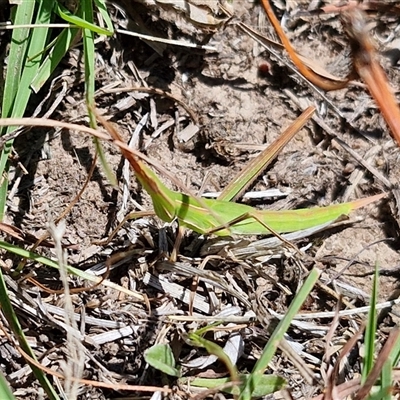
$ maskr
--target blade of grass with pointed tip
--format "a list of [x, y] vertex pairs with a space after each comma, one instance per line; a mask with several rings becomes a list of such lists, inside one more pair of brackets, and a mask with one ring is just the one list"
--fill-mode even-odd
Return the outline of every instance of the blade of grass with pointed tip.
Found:
[[[57, 3], [55, 8], [55, 12], [64, 20], [83, 29], [86, 29], [101, 35], [111, 36], [114, 33], [93, 23], [93, 18], [89, 20], [88, 18], [86, 21], [85, 16], [80, 17], [71, 13], [69, 10]], [[90, 3], [91, 8], [91, 1], [85, 1]]]
[[[7, 64], [8, 66], [5, 81], [2, 105], [2, 118], [11, 116], [11, 112], [14, 101], [19, 85], [25, 59], [25, 56], [29, 41], [30, 28], [21, 28], [13, 30]], [[19, 5], [13, 10], [14, 18], [12, 18], [15, 25], [24, 25], [32, 23], [35, 2], [27, 1]], [[4, 129], [0, 130], [4, 133]]]
[[114, 34], [114, 27], [105, 2], [106, 1], [100, 0], [94, 0], [97, 7], [106, 24], [107, 28], [110, 33], [110, 35]]
[[241, 196], [246, 189], [250, 186], [259, 175], [276, 157], [284, 147], [306, 123], [311, 117], [315, 111], [315, 107], [310, 106], [272, 143], [255, 158], [246, 164], [245, 168], [236, 175], [220, 194], [217, 200], [232, 201]]
[[254, 367], [252, 373], [239, 397], [239, 400], [250, 400], [254, 391], [258, 385], [261, 377], [263, 375], [276, 351], [280, 341], [282, 340], [292, 321], [313, 288], [320, 275], [320, 271], [314, 268], [310, 273], [306, 280], [299, 291], [296, 295], [286, 313], [284, 318], [280, 322], [274, 331], [265, 347], [261, 356]]

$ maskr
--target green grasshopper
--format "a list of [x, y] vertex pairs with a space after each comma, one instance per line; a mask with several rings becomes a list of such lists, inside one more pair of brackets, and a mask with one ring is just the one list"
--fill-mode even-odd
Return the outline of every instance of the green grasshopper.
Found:
[[227, 236], [232, 234], [243, 235], [264, 235], [274, 233], [287, 233], [314, 227], [334, 221], [343, 215], [347, 215], [354, 210], [382, 198], [386, 194], [380, 194], [351, 202], [309, 209], [302, 209], [279, 211], [258, 210], [248, 205], [215, 199], [202, 199], [169, 189], [152, 170], [148, 167], [125, 146], [120, 146], [119, 143], [124, 143], [118, 132], [100, 116], [96, 116], [105, 127], [133, 169], [138, 180], [151, 197], [155, 214], [163, 221], [170, 222], [176, 219], [181, 225], [201, 234], [214, 234], [220, 236]]
[[346, 203], [317, 208], [279, 211], [257, 210], [250, 206], [243, 204], [211, 199], [200, 199], [178, 192], [169, 189], [160, 181], [156, 174], [140, 161], [132, 156], [128, 158], [128, 153], [125, 154], [131, 164], [139, 181], [151, 197], [156, 215], [165, 222], [170, 222], [177, 219], [181, 225], [201, 234], [209, 234], [213, 233], [219, 236], [226, 236], [231, 234], [248, 235], [256, 235], [271, 234], [271, 230], [281, 233], [292, 232], [317, 226], [336, 220], [343, 215], [347, 215], [352, 211], [379, 199], [384, 195], [378, 195]]

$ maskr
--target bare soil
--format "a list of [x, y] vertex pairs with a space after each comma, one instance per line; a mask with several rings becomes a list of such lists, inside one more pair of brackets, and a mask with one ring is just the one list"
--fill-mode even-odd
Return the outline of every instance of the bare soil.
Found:
[[[115, 22], [134, 30], [138, 26], [156, 36], [214, 46], [215, 51], [160, 44], [118, 34], [111, 39], [103, 39], [97, 43], [96, 65], [97, 105], [128, 142], [143, 116], [149, 115], [136, 140], [138, 149], [157, 161], [172, 175], [195, 193], [221, 191], [250, 160], [294, 121], [307, 104], [316, 105], [319, 116], [334, 133], [394, 185], [398, 184], [399, 149], [391, 137], [376, 105], [359, 82], [337, 92], [324, 94], [329, 103], [288, 68], [285, 53], [278, 59], [240, 29], [239, 21], [273, 39], [274, 34], [259, 3], [240, 1], [233, 4], [235, 17], [216, 28], [195, 26], [172, 8], [162, 9], [129, 2], [118, 3], [126, 12], [125, 17], [115, 6], [110, 6]], [[178, 391], [172, 397], [189, 397], [189, 389], [171, 377], [163, 376], [144, 362], [143, 352], [155, 343], [171, 343], [178, 365], [188, 363], [206, 353], [184, 343], [181, 334], [205, 325], [200, 323], [176, 321], [169, 316], [189, 316], [190, 304], [147, 284], [149, 274], [191, 291], [193, 280], [179, 270], [167, 271], [161, 269], [171, 253], [176, 236], [176, 223], [168, 226], [154, 217], [128, 221], [108, 245], [95, 244], [107, 238], [118, 222], [132, 210], [152, 210], [151, 201], [130, 172], [126, 186], [129, 196], [123, 206], [123, 159], [118, 149], [109, 144], [102, 144], [107, 160], [118, 179], [118, 188], [109, 182], [99, 161], [79, 201], [65, 217], [65, 230], [62, 240], [68, 255], [68, 263], [80, 269], [100, 267], [112, 256], [122, 260], [107, 279], [149, 297], [151, 310], [145, 304], [114, 289], [102, 286], [72, 295], [74, 310], [80, 317], [78, 324], [82, 336], [85, 379], [137, 385], [165, 385]], [[369, 304], [375, 264], [379, 265], [379, 303], [397, 297], [399, 262], [398, 220], [396, 206], [389, 194], [385, 199], [352, 213], [351, 221], [294, 243], [305, 252], [304, 257], [276, 250], [273, 258], [252, 254], [238, 260], [226, 246], [213, 260], [205, 261], [197, 234], [186, 231], [177, 261], [213, 272], [247, 300], [247, 304], [230, 293], [200, 279], [197, 291], [209, 306], [208, 311], [193, 310], [198, 318], [215, 315], [222, 309], [237, 307], [236, 317], [252, 312], [259, 318], [258, 303], [283, 314], [305, 276], [303, 268], [319, 267], [322, 271], [321, 280], [355, 307]], [[95, 156], [92, 138], [76, 132], [35, 129], [17, 139], [11, 174], [11, 192], [5, 222], [39, 238], [75, 198], [83, 186]], [[301, 130], [251, 188], [255, 190], [279, 189], [288, 196], [247, 202], [257, 208], [280, 209], [321, 206], [359, 198], [390, 190], [375, 176], [368, 172], [319, 125], [311, 121]], [[345, 76], [351, 65], [348, 43], [337, 15], [310, 16], [298, 12], [307, 10], [308, 1], [273, 1], [277, 15], [281, 19], [286, 6], [286, 31], [296, 50], [337, 76]], [[51, 92], [46, 107], [60, 97], [61, 101], [51, 118], [83, 124], [88, 122], [84, 99], [82, 47], [77, 46], [55, 74], [65, 86], [46, 87]], [[42, 364], [61, 371], [68, 354], [65, 329], [59, 325], [60, 318], [47, 308], [47, 315], [32, 315], [18, 308], [23, 326]], [[305, 362], [317, 376], [318, 383], [308, 384], [285, 356], [278, 353], [269, 372], [284, 376], [295, 399], [315, 396], [325, 389], [321, 373], [325, 343], [310, 331], [294, 328], [288, 333], [318, 360]], [[399, 24], [394, 15], [371, 13], [372, 31], [378, 44], [380, 60], [396, 93], [400, 79], [399, 63], [393, 55], [398, 46], [390, 34]], [[19, 399], [40, 398], [32, 389], [38, 387], [23, 359], [4, 335], [1, 341], [1, 361]], [[250, 371], [267, 339], [265, 323], [252, 322], [239, 329], [244, 349], [236, 364], [240, 371]], [[18, 281], [20, 289], [39, 303], [63, 308], [66, 297], [58, 292], [48, 293], [28, 280]], [[333, 311], [338, 300], [317, 287], [301, 312]], [[340, 351], [343, 341], [358, 329], [364, 314], [340, 319], [331, 343]], [[58, 273], [41, 264], [28, 263], [29, 273], [46, 288], [61, 289]], [[146, 86], [163, 91], [183, 101], [197, 118], [193, 121], [184, 108], [167, 96], [136, 91], [125, 93], [106, 93], [112, 85], [116, 87]], [[78, 392], [81, 399], [130, 398], [128, 393], [82, 385]], [[182, 367], [184, 376], [229, 376], [223, 364], [217, 361], [206, 367]], [[100, 343], [98, 334], [118, 328], [102, 326], [102, 319], [132, 327], [132, 333]], [[386, 309], [379, 321], [379, 339], [383, 343], [397, 318], [395, 309]], [[360, 369], [360, 359], [354, 351], [337, 383], [356, 376]], [[182, 130], [192, 123], [199, 130], [188, 141], [182, 140]], [[2, 264], [15, 269], [18, 260], [6, 254]], [[209, 339], [223, 346], [229, 336], [227, 332], [221, 337], [210, 335]], [[71, 275], [71, 288], [91, 285]], [[330, 326], [331, 319], [310, 319], [315, 326]], [[40, 254], [55, 257], [54, 248], [38, 248]], [[170, 125], [154, 138], [154, 132], [168, 121]], [[40, 95], [32, 104], [32, 111], [40, 100]], [[163, 177], [171, 188], [175, 184]], [[250, 243], [260, 238], [245, 238]], [[335, 364], [336, 352], [329, 363]]]

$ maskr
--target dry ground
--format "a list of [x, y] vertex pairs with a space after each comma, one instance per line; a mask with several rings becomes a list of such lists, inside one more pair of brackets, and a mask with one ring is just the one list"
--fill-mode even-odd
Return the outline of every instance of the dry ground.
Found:
[[[399, 149], [391, 138], [376, 106], [360, 83], [337, 92], [326, 94], [326, 100], [238, 27], [239, 20], [273, 39], [274, 35], [260, 4], [248, 0], [233, 3], [235, 17], [216, 29], [199, 29], [167, 7], [162, 11], [155, 7], [124, 1], [110, 7], [116, 22], [135, 30], [144, 29], [156, 36], [192, 41], [214, 47], [215, 51], [152, 43], [121, 35], [98, 42], [96, 64], [97, 104], [101, 113], [108, 116], [127, 141], [148, 112], [148, 119], [136, 140], [137, 147], [156, 160], [193, 191], [220, 191], [261, 148], [276, 138], [300, 113], [307, 103], [317, 106], [320, 116], [336, 135], [396, 185], [398, 181]], [[171, 323], [167, 315], [188, 315], [189, 305], [146, 283], [150, 274], [190, 290], [192, 280], [178, 271], [167, 272], [160, 269], [160, 263], [172, 249], [177, 226], [165, 229], [159, 220], [150, 218], [127, 222], [110, 244], [103, 246], [93, 243], [107, 237], [119, 219], [139, 205], [151, 210], [151, 203], [131, 173], [128, 184], [129, 196], [125, 207], [122, 200], [123, 160], [118, 149], [104, 144], [105, 154], [120, 182], [119, 189], [108, 182], [99, 163], [84, 193], [67, 217], [63, 243], [68, 246], [68, 262], [79, 268], [102, 266], [111, 254], [121, 254], [122, 261], [111, 273], [110, 280], [150, 297], [151, 314], [144, 304], [107, 287], [72, 295], [84, 341], [85, 378], [112, 382], [176, 387], [176, 381], [161, 376], [145, 364], [142, 352], [157, 342], [171, 342], [179, 363], [190, 363], [204, 352], [194, 350], [182, 342], [179, 331], [197, 328], [195, 324]], [[252, 253], [239, 260], [227, 248], [204, 266], [206, 270], [215, 272], [234, 292], [229, 293], [201, 280], [197, 292], [205, 297], [206, 310], [194, 309], [197, 316], [216, 315], [221, 309], [232, 308], [233, 316], [242, 316], [251, 310], [257, 314], [256, 295], [267, 307], [283, 314], [305, 274], [298, 265], [321, 268], [324, 283], [336, 276], [338, 284], [331, 287], [355, 306], [368, 304], [374, 267], [377, 262], [381, 271], [379, 301], [397, 297], [399, 261], [398, 228], [394, 204], [390, 197], [352, 214], [352, 222], [295, 243], [301, 248], [310, 244], [303, 259], [285, 254], [271, 258]], [[37, 129], [19, 138], [15, 145], [15, 164], [12, 173], [12, 188], [6, 221], [38, 237], [46, 231], [48, 224], [59, 216], [82, 188], [94, 157], [93, 142], [88, 136], [66, 131], [57, 132]], [[278, 187], [287, 197], [258, 200], [250, 204], [261, 208], [280, 209], [319, 206], [367, 196], [387, 190], [381, 182], [362, 167], [315, 122], [308, 122], [254, 186], [254, 191]], [[287, 4], [286, 29], [296, 49], [305, 56], [318, 62], [335, 75], [344, 76], [351, 62], [346, 38], [337, 15], [308, 16], [298, 14], [299, 9], [306, 11], [308, 2], [292, 1]], [[57, 72], [58, 84], [51, 88], [47, 109], [57, 99], [61, 100], [51, 118], [85, 124], [87, 120], [82, 81], [82, 48], [77, 46]], [[66, 334], [53, 310], [45, 316], [32, 316], [21, 310], [21, 321], [42, 363], [50, 367], [60, 365], [65, 356]], [[308, 385], [287, 358], [278, 355], [270, 372], [285, 376], [295, 398], [317, 395], [323, 389], [320, 364], [324, 351], [323, 337], [295, 328], [290, 333], [314, 359], [306, 362], [320, 380], [320, 384]], [[372, 13], [372, 27], [385, 69], [395, 90], [399, 87], [398, 41], [389, 34], [399, 27], [396, 15]], [[0, 357], [19, 399], [38, 398], [32, 390], [36, 385], [23, 360], [3, 336]], [[261, 325], [256, 323], [240, 329], [244, 350], [236, 365], [242, 371], [250, 370], [266, 339]], [[195, 234], [187, 231], [177, 261], [199, 267], [205, 258]], [[136, 92], [114, 94], [105, 92], [112, 87], [146, 86], [164, 91], [182, 100], [198, 119], [194, 122], [183, 108], [166, 96]], [[20, 281], [21, 289], [42, 304], [63, 307], [64, 295], [44, 293], [28, 281]], [[334, 311], [336, 300], [318, 288], [302, 311]], [[359, 326], [360, 316], [341, 320], [333, 341], [338, 347]], [[30, 265], [32, 274], [45, 286], [60, 289], [58, 277], [44, 266]], [[184, 367], [185, 376], [225, 376], [226, 371], [223, 365], [216, 362], [205, 368]], [[116, 330], [117, 325], [104, 326], [103, 319], [132, 327], [132, 331], [124, 337], [100, 341], [98, 334]], [[121, 393], [81, 386], [80, 398], [125, 398]], [[380, 319], [379, 339], [384, 340], [389, 327], [396, 323], [396, 312], [392, 309]], [[341, 379], [355, 376], [360, 368], [357, 351], [349, 358]], [[200, 130], [187, 141], [182, 140], [182, 130], [191, 123]], [[285, 1], [274, 1], [278, 15], [282, 17]], [[313, 319], [315, 326], [329, 326], [331, 319]], [[13, 267], [16, 262], [12, 257], [5, 257], [4, 264]], [[40, 249], [43, 254], [54, 256], [53, 249]], [[82, 282], [71, 277], [71, 286], [80, 286]], [[169, 122], [169, 126], [156, 136], [157, 129]], [[223, 345], [227, 339], [226, 335], [214, 340]], [[32, 111], [43, 96], [43, 92], [32, 104]], [[18, 163], [22, 164], [29, 173], [24, 175]]]

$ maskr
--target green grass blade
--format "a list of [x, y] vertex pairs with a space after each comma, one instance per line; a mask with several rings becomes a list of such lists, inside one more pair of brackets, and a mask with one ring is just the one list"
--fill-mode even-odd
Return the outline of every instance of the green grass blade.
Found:
[[393, 349], [391, 354], [392, 364], [393, 367], [398, 367], [398, 366], [400, 359], [400, 340], [396, 341], [396, 344]]
[[108, 12], [107, 7], [104, 1], [102, 0], [95, 0], [95, 3], [106, 24], [108, 31], [112, 34], [114, 34], [114, 27], [110, 16]]
[[[2, 271], [0, 269], [0, 302], [2, 310], [8, 322], [10, 327], [17, 338], [20, 346], [23, 350], [26, 353], [32, 358], [36, 360], [35, 354], [30, 347], [27, 341], [24, 333], [9, 299], [7, 288], [4, 279]], [[51, 384], [42, 370], [34, 365], [30, 364], [31, 369], [50, 399], [53, 400], [58, 400], [59, 398], [57, 394]]]
[[[89, 29], [83, 29], [84, 62], [85, 68], [85, 92], [86, 100], [89, 110], [90, 124], [92, 128], [96, 128], [96, 119], [94, 115], [91, 111], [94, 106], [95, 78], [95, 63], [94, 65], [95, 58], [94, 35], [93, 31]], [[92, 4], [91, 0], [82, 0], [81, 4], [82, 8], [81, 12], [83, 18], [87, 21], [93, 21], [93, 11]]]
[[[48, 33], [48, 28], [41, 28], [39, 29], [32, 29], [29, 45], [27, 52], [27, 59], [24, 65], [18, 90], [16, 94], [14, 107], [12, 113], [13, 117], [18, 117], [23, 116], [31, 94], [32, 90], [30, 86], [39, 68], [41, 61], [41, 57], [37, 57], [46, 45]], [[51, 12], [53, 1], [48, 0], [40, 3], [37, 13], [36, 24], [47, 24], [51, 22]]]
[[43, 61], [34, 78], [31, 83], [31, 88], [36, 94], [47, 81], [54, 70], [65, 55], [79, 31], [79, 29], [73, 28], [65, 28], [60, 34], [57, 38], [53, 47], [49, 51], [49, 52]]
[[[258, 398], [269, 395], [284, 388], [287, 382], [284, 378], [278, 376], [270, 375], [262, 375], [258, 385], [253, 393], [253, 397]], [[221, 386], [230, 382], [231, 382], [230, 378], [196, 378], [188, 380], [184, 378], [180, 380], [183, 385], [187, 384], [189, 380], [191, 387], [198, 387], [210, 389], [217, 389]], [[231, 386], [233, 387], [223, 388], [222, 391], [230, 394], [239, 395], [238, 386]], [[244, 383], [241, 386], [245, 385], [248, 380], [250, 375], [239, 374], [239, 380]]]
[[[25, 56], [29, 41], [30, 28], [21, 28], [13, 30], [11, 41], [10, 50], [8, 58], [8, 66], [5, 81], [2, 105], [2, 118], [10, 117], [13, 104], [19, 85], [25, 59]], [[22, 25], [31, 24], [33, 16], [35, 2], [31, 1], [25, 1], [16, 7], [15, 16], [12, 22], [16, 25]], [[1, 130], [4, 134], [4, 129]]]
[[372, 394], [367, 397], [368, 400], [376, 400], [393, 399], [396, 397], [392, 397], [392, 391], [390, 387], [386, 387], [386, 388], [379, 389]]
[[392, 360], [387, 360], [382, 369], [381, 376], [381, 387], [385, 394], [380, 398], [383, 400], [390, 400], [391, 398], [390, 387], [391, 389], [393, 379], [392, 376], [393, 368], [392, 364]]
[[[68, 28], [63, 30], [57, 39], [56, 43], [45, 59], [31, 85], [33, 90], [37, 93], [44, 84], [45, 84], [54, 70], [66, 53], [80, 30], [77, 28]], [[59, 6], [56, 7], [56, 11], [60, 11], [59, 15], [63, 17], [68, 22], [80, 28], [85, 28], [93, 32], [101, 34], [112, 35], [114, 31], [111, 20], [104, 2], [98, 2], [98, 7], [106, 23], [108, 30], [105, 30], [93, 24], [93, 18], [89, 22], [82, 16], [73, 15], [67, 10]]]
[[260, 379], [264, 373], [273, 357], [281, 340], [282, 340], [292, 321], [313, 288], [320, 275], [320, 271], [317, 269], [313, 269], [292, 302], [286, 313], [284, 318], [279, 323], [277, 327], [274, 331], [265, 347], [261, 356], [254, 367], [252, 372], [238, 400], [250, 400], [259, 383]]
[[376, 263], [371, 299], [370, 308], [368, 316], [367, 325], [365, 331], [364, 344], [365, 350], [364, 348], [365, 354], [363, 364], [361, 382], [365, 383], [368, 375], [372, 368], [374, 363], [375, 345], [375, 336], [377, 324], [377, 314], [376, 307], [378, 290], [379, 282], [379, 273], [378, 266]]
[[114, 33], [106, 29], [100, 27], [93, 23], [93, 19], [87, 20], [71, 13], [71, 12], [64, 7], [57, 3], [56, 4], [55, 11], [60, 17], [66, 21], [83, 29], [86, 29], [91, 31], [103, 35], [110, 36]]
[[6, 379], [3, 374], [4, 373], [0, 373], [0, 399], [9, 400], [16, 400], [10, 388]]
[[393, 378], [393, 368], [397, 367], [400, 351], [400, 335], [395, 342], [388, 359], [385, 363], [382, 369], [381, 374], [381, 383], [380, 385], [383, 392], [384, 392], [382, 396], [382, 400], [390, 400], [392, 397], [391, 389], [395, 384]]

